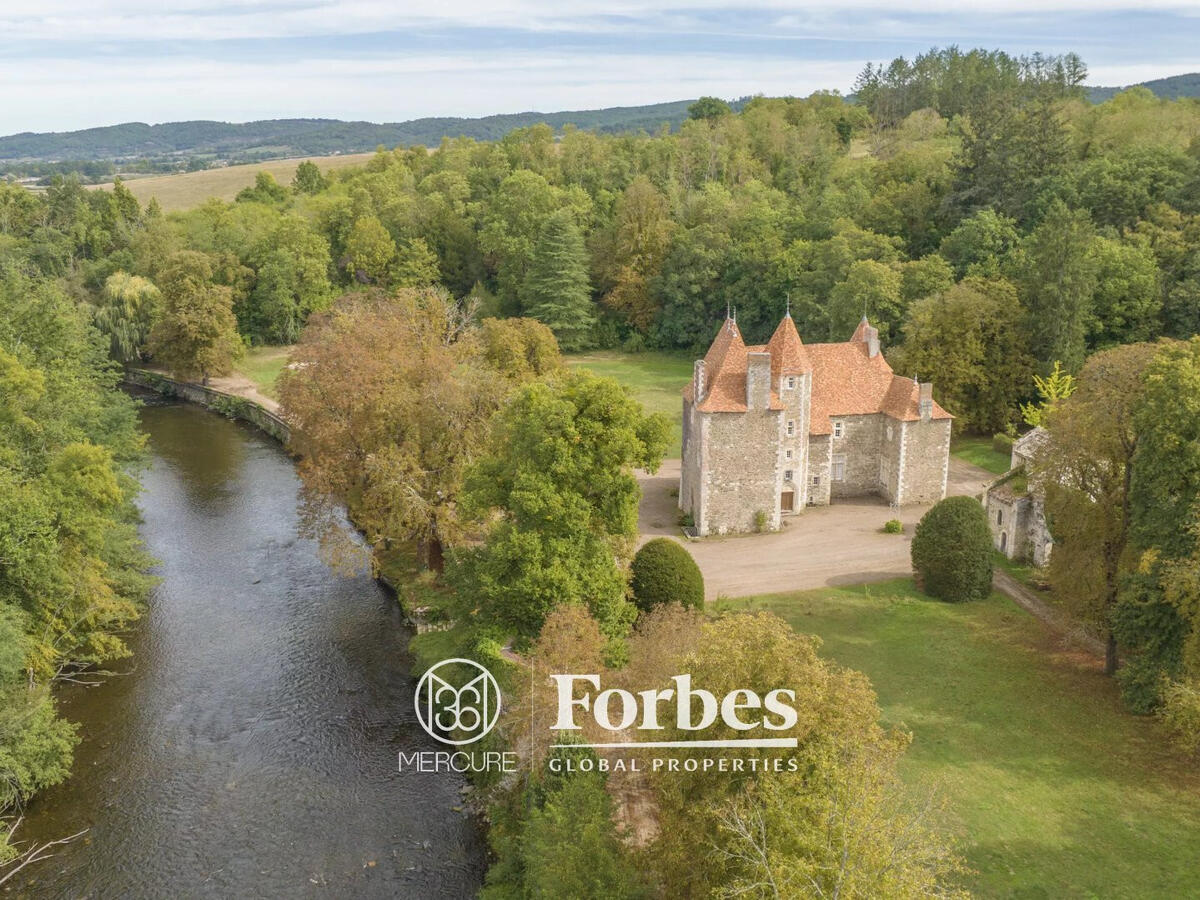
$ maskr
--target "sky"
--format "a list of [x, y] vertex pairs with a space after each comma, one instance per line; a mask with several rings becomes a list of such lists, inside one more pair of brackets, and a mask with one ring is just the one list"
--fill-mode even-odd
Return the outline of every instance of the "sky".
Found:
[[426, 116], [478, 116], [504, 112], [569, 110], [654, 103], [712, 95], [731, 99], [754, 94], [803, 96], [821, 88], [849, 92], [863, 64], [918, 54], [934, 46], [987, 47], [1018, 53], [1075, 51], [1089, 64], [1089, 84], [1118, 85], [1200, 70], [1200, 6], [1193, 0], [927, 0], [917, 3], [847, 0], [837, 3], [766, 0], [745, 4], [707, 0], [659, 0], [647, 4], [609, 0], [208, 0], [1, 0], [0, 13], [0, 133], [68, 130], [131, 121], [155, 123], [203, 118], [238, 122], [264, 118], [315, 117], [395, 122]]

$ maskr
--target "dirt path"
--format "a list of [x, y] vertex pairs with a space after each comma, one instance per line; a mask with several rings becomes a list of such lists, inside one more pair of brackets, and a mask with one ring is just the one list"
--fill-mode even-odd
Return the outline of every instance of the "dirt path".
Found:
[[273, 413], [278, 414], [279, 410], [278, 402], [260, 392], [255, 384], [247, 377], [239, 373], [234, 373], [228, 376], [214, 377], [209, 379], [209, 388], [242, 397], [257, 403]]
[[993, 577], [993, 588], [1011, 599], [1018, 605], [1061, 634], [1070, 643], [1102, 659], [1106, 653], [1103, 642], [1085, 632], [1062, 610], [1050, 604], [1002, 569], [995, 569]]

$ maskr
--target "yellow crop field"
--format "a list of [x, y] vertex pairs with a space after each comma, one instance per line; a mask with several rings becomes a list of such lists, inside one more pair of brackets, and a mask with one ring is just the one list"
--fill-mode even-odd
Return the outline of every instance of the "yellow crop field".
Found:
[[[213, 197], [231, 201], [240, 190], [253, 184], [257, 171], [269, 171], [281, 184], [289, 184], [297, 166], [304, 158], [291, 158], [244, 165], [229, 166], [194, 172], [130, 179], [125, 183], [141, 204], [145, 205], [154, 196], [164, 211], [182, 210], [196, 206]], [[324, 171], [365, 164], [375, 153], [361, 153], [308, 158]], [[111, 189], [111, 183], [95, 187]]]

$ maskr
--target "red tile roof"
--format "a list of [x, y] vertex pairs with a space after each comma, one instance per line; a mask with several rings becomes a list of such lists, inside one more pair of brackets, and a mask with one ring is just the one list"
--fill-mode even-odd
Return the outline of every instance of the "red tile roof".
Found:
[[[734, 321], [727, 319], [705, 358], [707, 391], [697, 408], [706, 412], [743, 412], [747, 410], [745, 398], [748, 352], [771, 352], [773, 380], [782, 374], [812, 372], [810, 434], [828, 434], [832, 432], [831, 417], [882, 413], [900, 421], [919, 421], [919, 385], [914, 381], [894, 374], [881, 353], [871, 358], [866, 341], [869, 327], [865, 317], [849, 342], [803, 345], [790, 316], [786, 316], [767, 345], [746, 347]], [[935, 402], [931, 413], [934, 419], [953, 418]], [[772, 389], [770, 409], [783, 409], [776, 390]], [[693, 401], [693, 387], [690, 383], [683, 394]]]

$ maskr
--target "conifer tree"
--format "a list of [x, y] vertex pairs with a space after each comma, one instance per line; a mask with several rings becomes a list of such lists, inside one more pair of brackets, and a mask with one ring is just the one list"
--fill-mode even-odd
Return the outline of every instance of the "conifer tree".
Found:
[[525, 281], [523, 301], [527, 313], [550, 327], [563, 350], [577, 350], [586, 346], [594, 320], [587, 266], [587, 257], [583, 239], [568, 209], [562, 209], [550, 215], [543, 224], [534, 251], [532, 262]]

